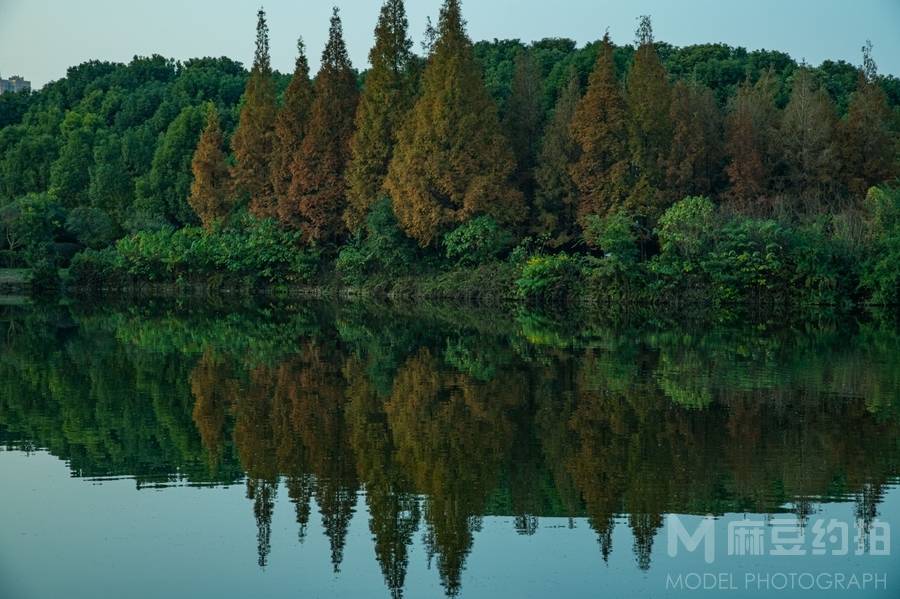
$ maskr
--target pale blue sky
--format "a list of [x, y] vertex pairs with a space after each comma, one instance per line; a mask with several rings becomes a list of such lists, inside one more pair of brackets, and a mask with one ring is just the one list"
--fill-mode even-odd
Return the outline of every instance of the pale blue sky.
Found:
[[[722, 42], [751, 48], [779, 49], [815, 65], [828, 57], [860, 63], [860, 48], [867, 38], [875, 43], [874, 55], [882, 73], [900, 74], [900, 0], [604, 0], [463, 0], [463, 8], [473, 39], [518, 38], [527, 41], [548, 37], [570, 37], [581, 43], [599, 38], [608, 26], [615, 42], [631, 42], [638, 14], [652, 14], [657, 38], [678, 45], [706, 42]], [[128, 61], [133, 55], [157, 53], [179, 59], [201, 56], [228, 56], [249, 64], [253, 51], [255, 12], [261, 0], [155, 0], [151, 2], [115, 0], [0, 0], [0, 75], [21, 74], [38, 86], [63, 76], [67, 67], [90, 59]], [[292, 70], [296, 36], [305, 37], [314, 70], [326, 36], [331, 5], [342, 8], [346, 36], [354, 66], [364, 69], [380, 0], [268, 0], [264, 2], [270, 21], [273, 65], [284, 72]], [[418, 49], [427, 16], [435, 17], [441, 0], [407, 0], [411, 29]]]

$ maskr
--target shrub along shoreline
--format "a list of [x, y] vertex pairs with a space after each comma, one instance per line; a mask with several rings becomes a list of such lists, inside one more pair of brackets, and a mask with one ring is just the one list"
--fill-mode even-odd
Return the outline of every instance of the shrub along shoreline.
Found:
[[388, 200], [380, 203], [370, 214], [365, 231], [339, 251], [302, 245], [299, 233], [283, 229], [274, 222], [245, 215], [212, 230], [191, 227], [132, 235], [105, 249], [83, 251], [74, 257], [63, 281], [66, 289], [76, 295], [126, 291], [134, 293], [227, 293], [288, 295], [352, 295], [490, 302], [516, 301], [531, 304], [557, 305], [576, 302], [616, 305], [733, 307], [742, 305], [819, 306], [897, 305], [900, 298], [900, 189], [872, 188], [861, 211], [819, 217], [808, 222], [789, 224], [773, 218], [756, 218], [729, 213], [704, 197], [688, 197], [665, 211], [652, 235], [644, 237], [637, 223], [621, 212], [592, 222], [588, 228], [591, 244], [565, 251], [552, 250], [546, 239], [528, 237], [514, 246], [514, 236], [488, 217], [477, 218], [444, 236], [441, 255], [423, 250], [401, 233]]

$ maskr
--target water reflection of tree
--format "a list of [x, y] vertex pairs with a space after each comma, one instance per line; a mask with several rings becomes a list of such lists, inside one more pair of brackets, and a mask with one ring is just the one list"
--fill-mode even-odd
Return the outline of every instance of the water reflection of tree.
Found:
[[427, 350], [421, 350], [402, 367], [395, 380], [391, 398], [386, 408], [393, 439], [397, 446], [397, 460], [426, 498], [425, 519], [428, 530], [427, 539], [437, 559], [437, 567], [446, 591], [451, 596], [459, 592], [465, 559], [471, 549], [474, 531], [480, 527], [480, 518], [489, 494], [494, 490], [512, 439], [512, 425], [506, 413], [524, 396], [524, 389], [515, 381], [499, 379], [484, 383], [466, 375], [450, 372]]
[[533, 330], [546, 323], [530, 321], [527, 334], [470, 319], [453, 325], [451, 313], [417, 324], [354, 313], [340, 321], [340, 334], [304, 317], [293, 332], [242, 320], [224, 328], [219, 324], [115, 314], [82, 318], [62, 333], [43, 322], [25, 322], [0, 355], [0, 429], [68, 457], [76, 474], [132, 474], [143, 484], [183, 476], [194, 482], [234, 482], [243, 471], [257, 524], [260, 565], [267, 564], [275, 499], [283, 477], [303, 540], [315, 498], [338, 570], [359, 490], [364, 486], [375, 555], [392, 596], [402, 597], [413, 537], [423, 522], [426, 548], [434, 555], [442, 584], [450, 595], [459, 592], [463, 570], [484, 514], [509, 515], [520, 533], [535, 534], [542, 516], [585, 517], [597, 534], [602, 558], [610, 557], [614, 524], [624, 516], [631, 530], [638, 567], [649, 568], [654, 539], [665, 513], [768, 512], [790, 507], [803, 518], [822, 500], [854, 500], [863, 526], [870, 525], [900, 462], [898, 413], [900, 337], [890, 330], [868, 327], [853, 336], [831, 328], [746, 335], [715, 329], [705, 332], [588, 330], [582, 338]]

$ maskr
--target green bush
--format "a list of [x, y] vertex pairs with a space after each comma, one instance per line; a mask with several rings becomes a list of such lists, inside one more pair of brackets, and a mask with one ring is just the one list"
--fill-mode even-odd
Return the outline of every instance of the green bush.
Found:
[[65, 218], [65, 210], [47, 193], [33, 193], [14, 200], [0, 207], [0, 243], [7, 266], [32, 266], [47, 260], [53, 260], [52, 244], [61, 231]]
[[117, 286], [128, 280], [139, 282], [173, 282], [187, 278], [200, 278], [214, 275], [270, 283], [306, 283], [313, 278], [318, 268], [319, 257], [316, 253], [299, 247], [300, 233], [283, 230], [272, 220], [257, 220], [247, 217], [233, 226], [208, 232], [198, 227], [188, 227], [174, 231], [162, 230], [138, 233], [121, 239], [113, 247], [98, 251], [87, 250], [75, 258], [70, 268], [70, 276], [75, 285], [91, 287], [102, 284]]
[[639, 255], [637, 237], [634, 230], [635, 224], [634, 219], [623, 212], [617, 212], [605, 217], [601, 217], [594, 215], [588, 217], [585, 232], [585, 238], [590, 244], [602, 249], [608, 258], [612, 258], [623, 264], [631, 264], [637, 262]]
[[849, 243], [831, 234], [824, 221], [811, 225], [799, 227], [789, 233], [789, 268], [790, 276], [788, 293], [792, 293], [797, 303], [817, 305], [839, 305], [852, 302], [857, 295], [860, 257], [855, 253]]
[[66, 220], [66, 229], [83, 245], [89, 248], [96, 249], [107, 246], [113, 242], [117, 233], [115, 224], [112, 220], [104, 211], [94, 207], [84, 206], [73, 209]]
[[551, 302], [562, 301], [572, 296], [582, 285], [583, 271], [578, 259], [564, 254], [537, 256], [529, 259], [524, 266], [520, 276], [516, 283], [517, 292], [519, 297], [529, 302]]
[[661, 252], [667, 254], [681, 257], [688, 261], [695, 260], [702, 253], [708, 249], [717, 220], [716, 208], [708, 197], [688, 197], [674, 204], [660, 218], [657, 233]]
[[384, 198], [373, 206], [367, 219], [365, 230], [342, 248], [337, 260], [336, 268], [346, 282], [359, 285], [377, 276], [396, 277], [408, 274], [416, 261], [417, 253], [415, 243], [402, 231], [395, 217], [390, 199]]
[[776, 221], [745, 218], [736, 218], [726, 222], [720, 229], [717, 241], [708, 256], [701, 258], [701, 268], [709, 278], [711, 289], [711, 299], [718, 305], [770, 298], [790, 291], [787, 285], [787, 244], [786, 231]]
[[900, 188], [875, 187], [869, 190], [866, 200], [866, 208], [870, 216], [867, 231], [869, 239], [868, 254], [862, 266], [861, 287], [867, 294], [869, 303], [879, 305], [900, 305]]
[[444, 236], [443, 243], [446, 258], [462, 266], [468, 266], [482, 264], [497, 259], [511, 247], [513, 241], [512, 236], [509, 232], [499, 226], [490, 216], [480, 216], [458, 227]]
[[861, 286], [869, 293], [868, 302], [875, 305], [900, 305], [900, 231], [879, 240], [877, 248], [865, 262], [861, 279]]

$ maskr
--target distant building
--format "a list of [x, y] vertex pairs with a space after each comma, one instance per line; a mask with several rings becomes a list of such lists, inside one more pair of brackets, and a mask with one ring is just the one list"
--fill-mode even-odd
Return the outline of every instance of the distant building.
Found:
[[8, 79], [4, 79], [0, 78], [0, 94], [7, 93], [7, 92], [12, 93], [27, 91], [31, 91], [31, 82], [25, 80], [19, 76], [12, 76]]

